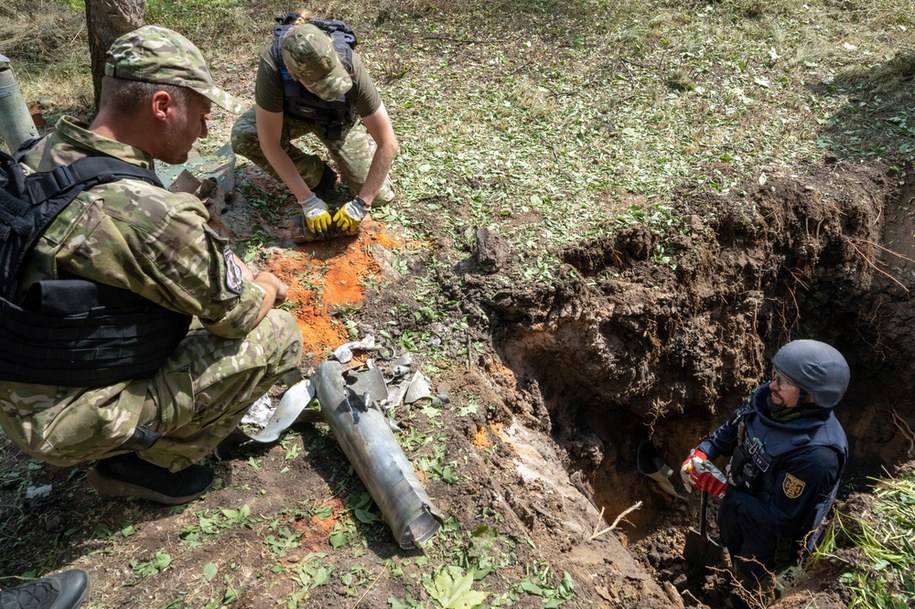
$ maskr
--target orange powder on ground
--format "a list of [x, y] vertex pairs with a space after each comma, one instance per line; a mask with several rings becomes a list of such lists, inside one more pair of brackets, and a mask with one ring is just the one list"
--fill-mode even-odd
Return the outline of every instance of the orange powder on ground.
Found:
[[400, 242], [389, 236], [379, 224], [367, 219], [357, 237], [310, 243], [298, 247], [273, 253], [264, 266], [288, 286], [287, 301], [302, 333], [305, 357], [313, 361], [322, 360], [327, 352], [350, 340], [344, 323], [331, 315], [340, 307], [359, 305], [365, 298], [364, 280], [377, 274], [381, 268], [371, 253], [372, 245], [389, 249], [400, 246]]
[[492, 440], [486, 427], [479, 427], [472, 440], [472, 444], [479, 449], [485, 449], [492, 446]]
[[326, 550], [329, 544], [328, 540], [334, 529], [341, 513], [346, 509], [340, 498], [334, 498], [327, 501], [322, 505], [331, 508], [331, 515], [322, 519], [318, 515], [314, 515], [307, 521], [296, 520], [290, 523], [295, 530], [303, 535], [299, 546], [308, 551], [315, 552]]

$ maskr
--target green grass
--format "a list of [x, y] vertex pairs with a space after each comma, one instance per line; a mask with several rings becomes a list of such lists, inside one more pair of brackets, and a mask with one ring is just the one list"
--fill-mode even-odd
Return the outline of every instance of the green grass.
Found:
[[853, 596], [849, 609], [904, 609], [915, 606], [915, 473], [911, 472], [902, 476], [877, 481], [873, 495], [873, 511], [862, 515], [838, 513], [829, 534], [825, 537], [822, 553], [828, 555], [835, 552], [837, 535], [841, 535], [849, 539], [852, 545], [860, 550], [866, 558], [840, 576], [840, 582], [849, 589]]

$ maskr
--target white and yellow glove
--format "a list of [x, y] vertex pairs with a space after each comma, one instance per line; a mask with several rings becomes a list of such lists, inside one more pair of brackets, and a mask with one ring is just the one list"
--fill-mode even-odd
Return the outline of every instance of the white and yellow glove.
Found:
[[365, 218], [367, 211], [367, 207], [365, 203], [359, 196], [343, 205], [336, 213], [332, 219], [338, 230], [344, 233], [354, 233], [358, 228], [361, 222]]
[[332, 224], [332, 219], [330, 215], [326, 204], [317, 195], [313, 194], [310, 198], [299, 202], [302, 208], [308, 230], [316, 234], [326, 237]]

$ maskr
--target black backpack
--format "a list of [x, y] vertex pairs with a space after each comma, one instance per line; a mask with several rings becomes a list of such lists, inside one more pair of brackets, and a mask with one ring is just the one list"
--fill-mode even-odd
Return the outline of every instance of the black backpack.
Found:
[[71, 386], [103, 386], [129, 379], [153, 376], [187, 332], [192, 317], [164, 308], [129, 291], [78, 278], [66, 278], [35, 281], [20, 302], [15, 302], [21, 268], [40, 236], [64, 208], [81, 193], [98, 185], [124, 179], [137, 179], [163, 187], [154, 172], [110, 156], [87, 157], [49, 171], [25, 174], [19, 162], [38, 140], [25, 145], [12, 155], [0, 151], [0, 380]]
[[[274, 28], [274, 41], [270, 50], [279, 71], [284, 93], [284, 110], [288, 115], [312, 122], [324, 129], [324, 138], [337, 139], [358, 120], [355, 104], [355, 95], [352, 88], [341, 100], [327, 101], [319, 98], [300, 85], [292, 76], [285, 65], [281, 51], [282, 37], [300, 15], [292, 12], [283, 17], [276, 17], [276, 24]], [[351, 71], [353, 50], [358, 43], [355, 33], [346, 23], [340, 20], [311, 19], [309, 22], [328, 34], [346, 70]]]
[[[330, 19], [310, 19], [309, 22], [328, 34], [332, 38], [338, 37], [345, 41], [351, 49], [355, 49], [358, 43], [357, 37], [354, 31], [342, 20]], [[279, 16], [275, 17], [276, 24], [273, 28], [274, 34], [276, 39], [280, 39], [285, 32], [299, 17], [299, 13], [291, 12], [284, 16]]]

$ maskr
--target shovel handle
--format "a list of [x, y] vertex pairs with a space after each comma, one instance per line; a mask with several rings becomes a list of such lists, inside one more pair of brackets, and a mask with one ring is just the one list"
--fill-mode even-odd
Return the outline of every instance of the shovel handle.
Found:
[[708, 494], [706, 491], [702, 491], [701, 495], [700, 510], [700, 518], [699, 529], [700, 535], [704, 538], [706, 538], [707, 528], [707, 516], [708, 498]]

